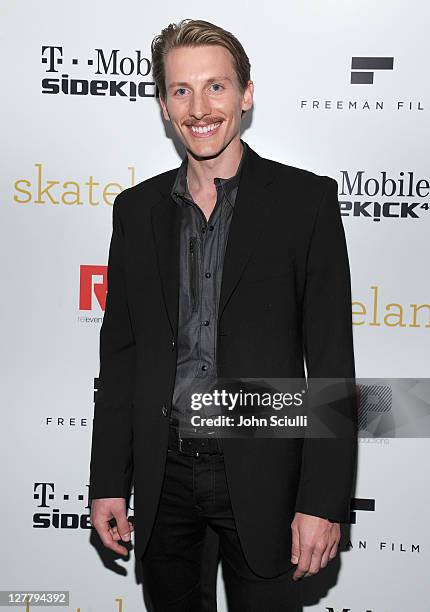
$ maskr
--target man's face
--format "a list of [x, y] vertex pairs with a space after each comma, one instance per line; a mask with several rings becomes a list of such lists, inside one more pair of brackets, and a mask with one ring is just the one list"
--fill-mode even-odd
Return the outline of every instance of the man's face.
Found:
[[252, 107], [253, 84], [250, 80], [245, 92], [241, 94], [231, 55], [228, 50], [221, 46], [203, 45], [205, 46], [177, 48], [169, 51], [165, 59], [166, 100], [160, 99], [164, 118], [171, 121], [176, 132], [187, 149], [196, 157], [204, 158], [218, 156], [235, 137], [240, 137], [240, 130], [242, 110], [248, 110]]

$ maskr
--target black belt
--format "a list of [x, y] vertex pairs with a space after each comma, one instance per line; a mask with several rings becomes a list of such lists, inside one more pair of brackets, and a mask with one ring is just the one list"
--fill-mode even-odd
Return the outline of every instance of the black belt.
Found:
[[201, 454], [223, 454], [222, 447], [219, 439], [215, 438], [199, 438], [195, 437], [189, 438], [181, 438], [178, 429], [171, 426], [169, 429], [169, 437], [168, 448], [185, 455], [197, 457]]

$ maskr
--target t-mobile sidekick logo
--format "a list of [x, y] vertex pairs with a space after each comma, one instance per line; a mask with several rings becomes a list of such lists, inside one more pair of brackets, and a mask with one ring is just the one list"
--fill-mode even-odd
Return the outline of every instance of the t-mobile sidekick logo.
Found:
[[105, 309], [107, 290], [107, 266], [97, 265], [80, 265], [80, 282], [79, 305], [79, 309], [82, 311], [90, 311], [94, 309], [93, 297], [95, 297], [101, 310], [104, 311]]
[[[153, 80], [150, 76], [151, 64], [150, 60], [144, 56], [140, 50], [135, 50], [129, 55], [122, 54], [119, 49], [113, 49], [106, 51], [100, 48], [95, 49], [85, 58], [79, 58], [70, 54], [66, 56], [62, 46], [41, 45], [41, 63], [45, 65], [45, 72], [49, 75], [42, 78], [42, 94], [57, 94], [83, 96], [104, 96], [125, 98], [133, 102], [140, 98], [152, 98], [158, 96], [158, 91]], [[86, 74], [88, 70], [93, 70], [94, 76]], [[70, 75], [70, 69], [75, 72], [80, 72], [80, 74]]]
[[424, 217], [430, 209], [430, 179], [419, 177], [412, 171], [406, 172], [402, 171], [397, 174], [391, 174], [386, 171], [382, 171], [369, 177], [364, 170], [355, 171], [341, 170], [339, 184], [339, 201], [342, 216], [366, 218], [379, 223], [382, 219], [390, 219], [398, 221], [413, 220]]
[[[32, 520], [34, 529], [76, 530], [85, 529], [89, 530], [94, 529], [90, 523], [89, 503], [88, 494], [89, 487], [87, 484], [85, 494], [61, 490], [61, 486], [59, 486], [54, 482], [44, 481], [46, 482], [34, 482], [33, 487], [33, 499], [36, 505], [33, 513]], [[134, 512], [134, 492], [132, 492], [126, 507]]]

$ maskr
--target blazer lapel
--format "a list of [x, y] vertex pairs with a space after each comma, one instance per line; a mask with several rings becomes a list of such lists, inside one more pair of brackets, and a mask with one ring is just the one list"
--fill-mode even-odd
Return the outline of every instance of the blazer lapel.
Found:
[[167, 191], [163, 191], [162, 197], [151, 209], [152, 226], [163, 295], [167, 313], [171, 327], [173, 337], [177, 339], [179, 286], [179, 257], [180, 235], [180, 207], [171, 199], [170, 192], [173, 182], [167, 186]]
[[[269, 221], [274, 195], [267, 188], [272, 181], [268, 164], [248, 145], [248, 153], [244, 162], [227, 240], [221, 283], [218, 317], [218, 322], [226, 305], [239, 280], [243, 270], [252, 252], [265, 225]], [[170, 193], [174, 178], [174, 171], [161, 190], [161, 197], [151, 208], [152, 227], [164, 300], [173, 335], [176, 340], [178, 321], [179, 273], [180, 219], [180, 209], [171, 198]]]
[[272, 181], [266, 161], [248, 146], [248, 154], [244, 162], [228, 235], [223, 268], [218, 313], [218, 322], [221, 317], [224, 309], [241, 276], [243, 270], [252, 252], [265, 225], [269, 221], [273, 198], [267, 187]]

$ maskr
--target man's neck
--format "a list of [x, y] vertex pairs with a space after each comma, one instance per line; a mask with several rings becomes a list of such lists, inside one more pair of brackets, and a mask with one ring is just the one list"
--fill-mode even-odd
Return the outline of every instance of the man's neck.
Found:
[[215, 190], [214, 181], [215, 177], [230, 178], [236, 174], [242, 156], [243, 148], [239, 135], [237, 138], [233, 139], [220, 155], [212, 159], [198, 160], [188, 153], [188, 162], [187, 177], [189, 189], [197, 193]]

